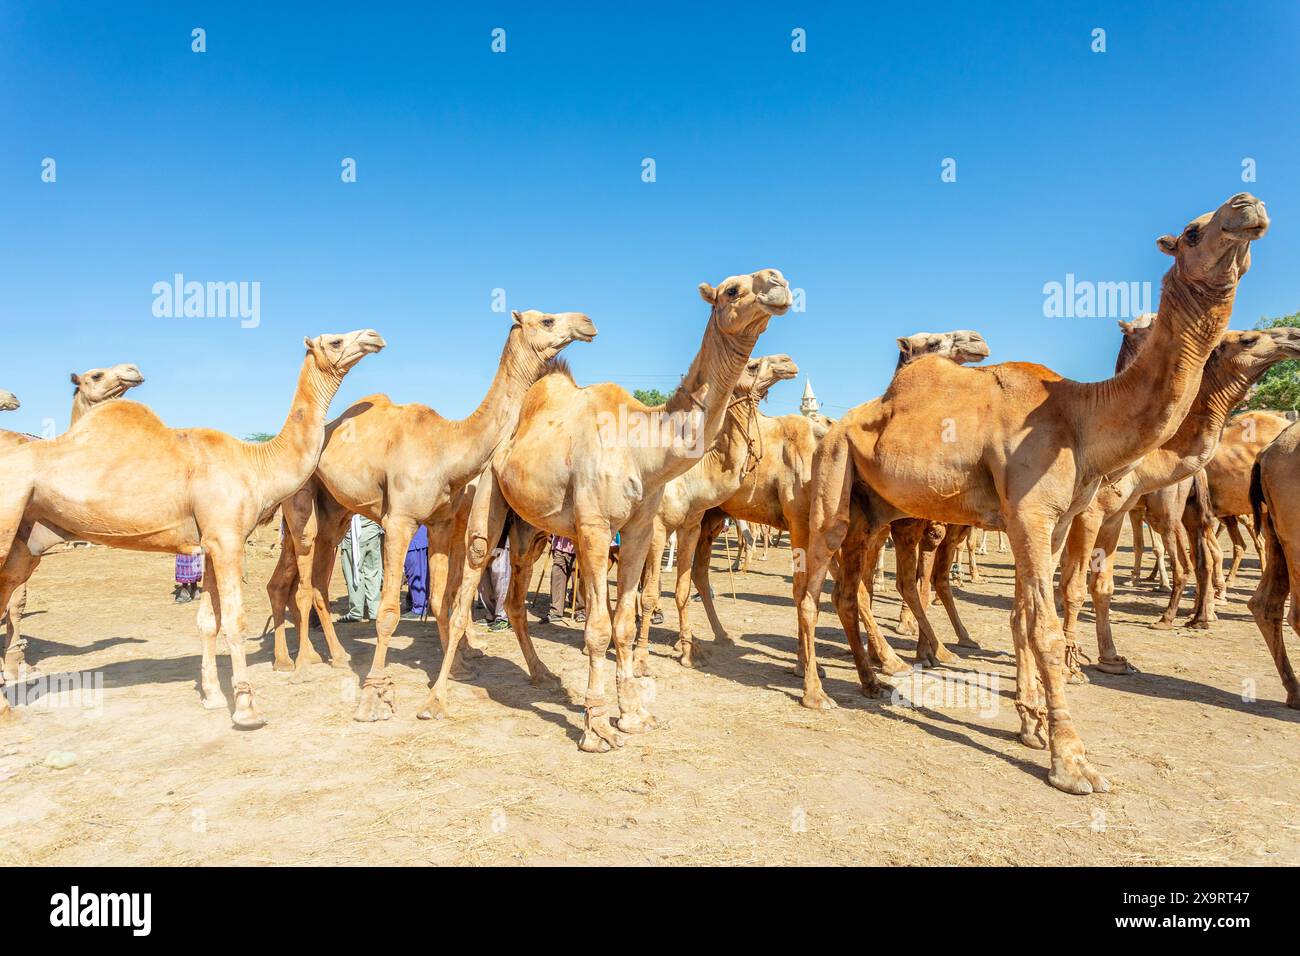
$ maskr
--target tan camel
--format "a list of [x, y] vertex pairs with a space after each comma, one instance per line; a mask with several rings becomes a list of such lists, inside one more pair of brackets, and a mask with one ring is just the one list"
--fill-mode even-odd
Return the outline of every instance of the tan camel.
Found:
[[[3, 680], [17, 681], [26, 666], [25, 645], [18, 630], [27, 602], [27, 582], [38, 568], [42, 555], [55, 545], [65, 543], [66, 538], [45, 524], [34, 522], [28, 532], [16, 539], [0, 573], [0, 588], [8, 587], [12, 596], [0, 616], [5, 625]], [[74, 392], [70, 424], [74, 424], [93, 407], [121, 396], [145, 381], [138, 367], [132, 364], [120, 364], [111, 367], [91, 369], [71, 376]], [[0, 431], [0, 449], [33, 440], [29, 436]]]
[[1289, 625], [1300, 635], [1300, 423], [1292, 424], [1260, 453], [1253, 467], [1249, 490], [1254, 524], [1265, 544], [1265, 558], [1260, 581], [1248, 605], [1264, 638], [1286, 692], [1286, 707], [1300, 710], [1300, 688], [1286, 652], [1283, 625], [1284, 613], [1288, 596], [1290, 601]]
[[1244, 527], [1257, 556], [1262, 559], [1264, 552], [1262, 540], [1254, 526], [1252, 518], [1248, 515], [1224, 515], [1221, 520], [1222, 527], [1227, 530], [1232, 546], [1231, 566], [1217, 599], [1222, 601], [1226, 600], [1226, 590], [1235, 583], [1246, 552], [1246, 539], [1241, 532]]
[[[797, 414], [773, 418], [758, 416], [764, 456], [732, 496], [704, 516], [693, 552], [680, 547], [682, 536], [679, 532], [678, 562], [690, 560], [690, 574], [717, 642], [731, 642], [717, 614], [708, 577], [713, 544], [726, 516], [788, 530], [797, 517], [808, 513], [808, 480], [814, 450], [833, 422], [819, 415], [809, 416]], [[897, 339], [899, 358], [895, 370], [926, 355], [940, 356], [962, 364], [980, 362], [990, 354], [989, 345], [977, 331], [955, 330], [944, 333], [919, 333]], [[869, 614], [863, 613], [862, 624], [868, 630], [871, 659], [889, 675], [909, 669], [888, 644]], [[870, 580], [858, 585], [864, 609]], [[836, 595], [840, 595], [840, 577], [836, 571]]]
[[[227, 707], [216, 672], [216, 634], [223, 634], [232, 660], [235, 726], [252, 729], [263, 725], [247, 675], [243, 643], [243, 557], [247, 536], [310, 478], [322, 451], [326, 411], [345, 374], [363, 357], [384, 347], [384, 341], [373, 329], [303, 340], [307, 350], [289, 414], [278, 436], [265, 443], [247, 443], [211, 429], [169, 429], [148, 407], [125, 399], [96, 406], [59, 438], [27, 443], [0, 457], [0, 565], [7, 558], [15, 538], [24, 535], [32, 522], [46, 523], [63, 535], [128, 550], [196, 554], [201, 547], [206, 563], [197, 625], [204, 644], [200, 683], [205, 708]], [[0, 588], [0, 604], [8, 603], [8, 585]]]
[[[1127, 370], [1101, 383], [1076, 383], [1035, 364], [1017, 362], [975, 369], [928, 357], [899, 370], [883, 397], [855, 408], [835, 423], [814, 456], [812, 502], [807, 525], [791, 531], [795, 547], [807, 547], [807, 571], [796, 568], [805, 707], [833, 707], [816, 674], [814, 638], [821, 591], [832, 554], [839, 548], [845, 577], [861, 575], [868, 547], [888, 533], [888, 522], [905, 515], [1007, 530], [1016, 566], [1016, 588], [1011, 623], [1017, 658], [1017, 708], [1021, 717], [1020, 740], [1030, 747], [1051, 746], [1049, 783], [1078, 795], [1109, 788], [1103, 776], [1090, 764], [1065, 702], [1064, 646], [1051, 583], [1069, 525], [1107, 476], [1119, 473], [1172, 437], [1187, 414], [1199, 388], [1203, 366], [1227, 329], [1238, 280], [1250, 267], [1250, 245], [1269, 225], [1262, 203], [1244, 192], [1190, 223], [1179, 237], [1162, 236], [1156, 244], [1176, 261], [1163, 280], [1159, 319], [1147, 344]], [[868, 694], [881, 693], [857, 631], [857, 607], [839, 612]], [[850, 496], [856, 492], [866, 498], [863, 520], [851, 521]], [[901, 574], [914, 615], [922, 619], [914, 581]], [[1034, 669], [1046, 692], [1046, 708], [1040, 703]]]
[[[385, 395], [365, 396], [325, 427], [325, 444], [314, 478], [286, 504], [284, 545], [268, 588], [275, 627], [274, 669], [302, 676], [305, 665], [321, 661], [311, 643], [306, 622], [313, 605], [322, 624], [332, 664], [340, 668], [350, 659], [338, 641], [328, 605], [329, 582], [351, 513], [379, 522], [385, 530], [383, 553], [384, 571], [380, 605], [375, 617], [377, 647], [354, 717], [365, 722], [387, 718], [393, 715], [394, 686], [386, 671], [386, 650], [399, 622], [403, 562], [417, 526], [428, 526], [430, 562], [436, 573], [428, 588], [436, 603], [440, 638], [446, 643], [445, 563], [434, 556], [446, 555], [464, 487], [479, 475], [494, 450], [515, 429], [525, 391], [541, 376], [547, 373], [560, 352], [573, 341], [592, 341], [598, 332], [588, 317], [579, 312], [549, 313], [532, 310], [514, 312], [492, 384], [475, 410], [464, 420], [448, 420], [422, 404], [395, 404]], [[298, 642], [297, 660], [288, 658], [283, 609], [296, 585], [294, 611]], [[524, 637], [520, 639], [535, 683], [550, 677]]]
[[687, 667], [707, 663], [707, 655], [695, 643], [688, 620], [692, 562], [704, 512], [730, 498], [766, 454], [759, 422], [759, 403], [776, 382], [792, 379], [799, 373], [797, 367], [787, 354], [750, 359], [736, 384], [724, 427], [708, 451], [692, 468], [666, 484], [656, 518], [642, 585], [642, 612], [634, 656], [635, 676], [648, 676], [648, 650], [650, 619], [659, 602], [661, 569], [668, 536], [677, 535], [676, 580], [674, 594], [679, 620], [680, 663]]
[[[420, 717], [446, 714], [446, 685], [455, 647], [467, 628], [472, 595], [492, 544], [498, 539], [509, 506], [530, 529], [531, 538], [514, 558], [507, 605], [510, 622], [521, 639], [527, 628], [523, 603], [533, 564], [545, 539], [537, 530], [574, 540], [586, 606], [585, 641], [589, 663], [584, 732], [578, 745], [585, 752], [604, 752], [624, 744], [622, 733], [650, 730], [656, 722], [643, 705], [639, 680], [632, 671], [637, 592], [665, 485], [694, 466], [723, 429], [735, 386], [771, 316], [784, 314], [793, 302], [788, 283], [779, 270], [767, 269], [748, 275], [731, 276], [716, 286], [701, 282], [699, 292], [712, 311], [699, 352], [675, 393], [663, 407], [647, 408], [618, 386], [610, 383], [579, 388], [567, 374], [546, 375], [527, 394], [518, 427], [479, 482], [469, 523], [467, 553], [451, 625], [453, 646], [444, 657], [437, 681]], [[617, 730], [610, 718], [605, 697], [605, 659], [612, 635], [616, 649]], [[611, 623], [607, 596], [610, 543], [616, 531], [620, 534], [617, 610]]]
[[[1245, 398], [1251, 386], [1270, 368], [1281, 361], [1300, 357], [1300, 329], [1280, 328], [1259, 331], [1228, 331], [1207, 360], [1195, 402], [1175, 434], [1159, 448], [1143, 457], [1132, 471], [1103, 485], [1085, 509], [1072, 521], [1061, 569], [1061, 592], [1064, 606], [1063, 627], [1071, 681], [1086, 681], [1079, 664], [1084, 659], [1077, 645], [1078, 616], [1088, 589], [1093, 600], [1099, 653], [1097, 669], [1112, 674], [1134, 673], [1136, 669], [1115, 650], [1109, 611], [1114, 590], [1113, 573], [1115, 556], [1128, 511], [1145, 495], [1187, 480], [1215, 456], [1229, 413]], [[1184, 581], [1180, 560], [1173, 561], [1173, 585], [1169, 607], [1154, 627], [1172, 628]], [[1150, 328], [1140, 334], [1148, 338], [1154, 333]], [[1125, 339], [1139, 334], [1131, 330]]]

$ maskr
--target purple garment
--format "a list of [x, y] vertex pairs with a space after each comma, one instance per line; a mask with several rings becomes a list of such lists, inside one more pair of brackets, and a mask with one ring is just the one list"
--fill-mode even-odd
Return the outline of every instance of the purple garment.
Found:
[[415, 613], [423, 614], [427, 612], [429, 599], [428, 586], [428, 551], [427, 530], [422, 524], [414, 535], [404, 561], [404, 573], [409, 586], [411, 601], [411, 610]]
[[198, 582], [202, 577], [204, 562], [203, 553], [193, 555], [177, 555], [175, 561], [175, 581], [180, 584], [193, 584]]
[[552, 535], [551, 541], [552, 551], [568, 554], [574, 554], [576, 550], [574, 542], [569, 538], [557, 535]]

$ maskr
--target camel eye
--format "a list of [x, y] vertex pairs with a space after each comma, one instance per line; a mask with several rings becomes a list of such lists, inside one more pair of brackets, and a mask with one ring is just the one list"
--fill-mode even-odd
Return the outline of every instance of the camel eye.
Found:
[[101, 380], [103, 376], [102, 373], [96, 373], [92, 378], [96, 381]]
[[1184, 238], [1189, 246], [1193, 247], [1199, 243], [1201, 237], [1199, 229], [1199, 226], [1194, 225], [1188, 227], [1184, 234]]
[[342, 339], [336, 339], [331, 342], [331, 346], [336, 348], [342, 345]]
[[739, 287], [733, 286], [727, 289], [727, 294], [729, 297], [734, 298], [739, 294]]
[[547, 318], [542, 321], [543, 327], [550, 329], [554, 327], [555, 321], [551, 318]]

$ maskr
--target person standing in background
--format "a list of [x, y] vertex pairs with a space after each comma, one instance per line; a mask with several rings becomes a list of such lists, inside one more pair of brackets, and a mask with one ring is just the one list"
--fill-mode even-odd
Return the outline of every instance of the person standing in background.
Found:
[[[573, 577], [576, 559], [576, 547], [571, 539], [553, 534], [551, 541], [552, 567], [550, 581], [550, 606], [542, 619], [544, 623], [557, 623], [567, 616], [565, 598], [570, 581]], [[577, 613], [574, 618], [580, 622], [585, 620], [582, 597], [579, 593], [576, 598]]]
[[511, 574], [510, 533], [510, 521], [507, 519], [496, 547], [492, 550], [489, 563], [481, 577], [477, 596], [487, 612], [486, 623], [490, 631], [497, 632], [505, 630], [510, 627], [505, 608]]
[[409, 587], [409, 598], [403, 619], [420, 620], [426, 616], [428, 608], [428, 570], [429, 566], [427, 528], [421, 524], [412, 539], [404, 563], [404, 575]]
[[371, 620], [367, 612], [374, 614], [378, 612], [383, 573], [382, 551], [383, 531], [379, 524], [361, 516], [353, 514], [349, 528], [340, 545], [344, 578], [347, 589], [349, 606], [347, 614], [339, 619], [341, 624]]
[[201, 549], [197, 554], [192, 555], [178, 554], [175, 559], [175, 577], [174, 602], [179, 604], [190, 602], [198, 597], [198, 588], [203, 574], [204, 558]]

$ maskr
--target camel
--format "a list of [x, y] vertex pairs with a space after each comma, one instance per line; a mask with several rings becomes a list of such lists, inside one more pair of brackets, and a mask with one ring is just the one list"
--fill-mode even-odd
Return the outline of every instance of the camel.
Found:
[[[521, 556], [514, 552], [507, 605], [509, 620], [520, 640], [528, 627], [523, 607], [532, 566], [545, 542], [541, 531], [574, 540], [587, 613], [584, 638], [589, 664], [581, 751], [604, 753], [625, 743], [624, 734], [650, 731], [657, 723], [643, 704], [641, 678], [634, 677], [633, 654], [637, 593], [665, 486], [694, 466], [722, 431], [734, 391], [759, 337], [773, 316], [784, 314], [793, 302], [789, 284], [779, 270], [765, 269], [727, 278], [716, 286], [701, 282], [699, 292], [711, 311], [699, 351], [677, 390], [664, 406], [648, 408], [612, 382], [579, 388], [568, 374], [548, 374], [528, 391], [517, 428], [480, 479], [469, 520], [466, 554], [451, 623], [452, 648], [445, 654], [437, 681], [419, 716], [429, 718], [447, 714], [446, 687], [454, 652], [467, 627], [471, 600], [490, 548], [500, 535], [508, 507], [530, 531]], [[605, 697], [605, 659], [612, 636], [616, 653], [617, 729], [609, 715]], [[620, 533], [616, 611], [611, 622], [607, 593], [610, 541]]]
[[1286, 652], [1283, 627], [1284, 613], [1288, 595], [1290, 599], [1289, 625], [1300, 634], [1300, 423], [1291, 424], [1260, 452], [1252, 468], [1249, 490], [1254, 525], [1264, 542], [1266, 551], [1260, 581], [1248, 605], [1263, 636], [1286, 692], [1286, 707], [1300, 710], [1300, 688]]
[[21, 407], [21, 403], [13, 393], [0, 388], [0, 411], [6, 411], [15, 410]]
[[[1114, 589], [1113, 576], [1114, 559], [1127, 513], [1144, 495], [1189, 479], [1215, 456], [1227, 417], [1264, 373], [1280, 361], [1300, 357], [1300, 329], [1280, 328], [1258, 331], [1228, 331], [1206, 362], [1196, 399], [1174, 436], [1143, 458], [1131, 472], [1103, 484], [1087, 507], [1074, 519], [1067, 540], [1061, 575], [1066, 659], [1072, 681], [1086, 680], [1080, 667], [1082, 656], [1076, 642], [1078, 617], [1086, 591], [1090, 589], [1096, 621], [1099, 656], [1096, 667], [1107, 674], [1134, 673], [1136, 669], [1116, 651], [1111, 630], [1109, 608]], [[1172, 567], [1173, 585], [1168, 609], [1154, 627], [1172, 628], [1184, 580], [1180, 561], [1175, 559]], [[1126, 329], [1126, 343], [1140, 332]], [[1139, 334], [1149, 340], [1154, 331], [1149, 327]], [[1121, 356], [1120, 362], [1128, 364], [1137, 358]], [[1180, 525], [1181, 511], [1171, 524]], [[1170, 553], [1182, 552], [1175, 544]]]
[[[216, 667], [216, 635], [221, 631], [231, 656], [235, 702], [232, 717], [235, 727], [252, 730], [263, 725], [247, 674], [243, 642], [243, 561], [246, 538], [313, 474], [322, 449], [327, 408], [347, 372], [366, 355], [380, 350], [386, 344], [376, 331], [365, 330], [304, 340], [306, 351], [290, 411], [278, 435], [266, 443], [248, 443], [211, 429], [169, 429], [148, 406], [124, 399], [104, 403], [87, 412], [64, 435], [45, 441], [29, 442], [0, 457], [0, 566], [11, 552], [15, 538], [26, 534], [34, 521], [48, 525], [63, 535], [126, 550], [197, 554], [201, 548], [206, 563], [197, 622], [203, 645], [200, 684], [204, 708], [225, 709], [228, 705], [219, 684]], [[0, 605], [9, 601], [11, 584], [0, 585]]]
[[[36, 522], [25, 536], [16, 541], [0, 573], [0, 587], [13, 587], [12, 596], [0, 616], [5, 625], [3, 680], [10, 681], [18, 680], [25, 667], [25, 642], [20, 638], [18, 627], [25, 610], [27, 598], [26, 583], [38, 568], [42, 555], [52, 547], [65, 542], [65, 538], [47, 525]], [[95, 368], [70, 376], [74, 389], [70, 425], [74, 424], [93, 407], [120, 397], [132, 388], [143, 384], [144, 377], [137, 366], [132, 364], [119, 364], [108, 368]], [[29, 436], [0, 431], [0, 450], [32, 440]]]
[[[731, 497], [705, 514], [693, 553], [681, 546], [683, 535], [679, 531], [678, 564], [689, 560], [691, 576], [717, 643], [732, 643], [717, 614], [708, 577], [713, 544], [726, 517], [764, 524], [779, 530], [789, 530], [798, 515], [806, 514], [808, 506], [808, 475], [814, 449], [833, 422], [819, 415], [807, 416], [797, 414], [772, 418], [760, 414], [758, 421], [764, 456]], [[899, 354], [897, 369], [926, 355], [937, 355], [962, 364], [982, 361], [991, 351], [980, 333], [969, 330], [955, 330], [943, 333], [918, 333], [897, 339]], [[874, 660], [888, 675], [908, 669], [884, 639], [869, 615], [863, 615], [863, 624], [868, 630], [870, 651]], [[684, 642], [691, 633], [688, 622], [679, 620], [679, 640]]]
[[[1108, 790], [1109, 783], [1089, 761], [1065, 700], [1064, 641], [1053, 598], [1052, 580], [1070, 523], [1108, 476], [1120, 473], [1175, 435], [1199, 390], [1203, 366], [1227, 329], [1238, 282], [1249, 268], [1251, 245], [1270, 224], [1261, 201], [1243, 192], [1189, 223], [1178, 237], [1162, 235], [1156, 245], [1175, 260], [1163, 280], [1159, 318], [1146, 346], [1123, 372], [1101, 383], [1077, 383], [1038, 365], [1016, 362], [973, 369], [929, 356], [900, 369], [883, 396], [847, 412], [830, 430], [814, 455], [811, 505], [806, 524], [791, 531], [794, 546], [807, 548], [806, 568], [795, 567], [805, 707], [834, 707], [821, 686], [815, 661], [815, 635], [822, 585], [836, 549], [847, 579], [861, 574], [867, 552], [888, 534], [889, 522], [905, 515], [1007, 531], [1015, 562], [1016, 584], [1011, 623], [1017, 659], [1017, 707], [1021, 720], [1020, 741], [1033, 748], [1051, 747], [1050, 784], [1077, 795]], [[856, 592], [850, 587], [840, 615], [868, 695], [881, 694], [857, 631]], [[914, 614], [921, 618], [915, 583], [900, 572]], [[866, 499], [861, 518], [855, 518], [849, 506], [854, 493]]]
[[642, 587], [643, 611], [634, 653], [634, 676], [648, 676], [649, 627], [660, 593], [660, 576], [668, 536], [677, 534], [676, 584], [674, 592], [679, 622], [680, 663], [688, 668], [708, 661], [703, 649], [696, 646], [688, 621], [692, 560], [704, 513], [731, 497], [765, 456], [758, 404], [776, 382], [794, 378], [799, 370], [788, 355], [774, 355], [750, 360], [736, 384], [724, 427], [707, 453], [690, 470], [666, 483], [655, 522]]
[[1246, 539], [1241, 532], [1244, 525], [1257, 556], [1262, 559], [1264, 552], [1262, 540], [1258, 533], [1250, 516], [1223, 515], [1220, 523], [1227, 530], [1232, 546], [1232, 554], [1231, 565], [1221, 591], [1217, 597], [1226, 601], [1226, 590], [1235, 583], [1246, 551]]
[[[440, 637], [445, 649], [447, 638], [447, 602], [440, 597], [446, 585], [447, 556], [465, 487], [481, 473], [493, 451], [515, 429], [525, 391], [541, 376], [551, 371], [559, 353], [573, 341], [591, 342], [598, 332], [587, 315], [577, 312], [552, 313], [514, 310], [493, 382], [475, 410], [464, 420], [446, 420], [424, 404], [395, 404], [385, 395], [370, 395], [359, 400], [325, 428], [325, 444], [314, 476], [284, 507], [286, 530], [279, 561], [267, 588], [275, 624], [274, 670], [291, 671], [301, 680], [306, 665], [322, 660], [313, 648], [306, 623], [313, 605], [321, 622], [333, 667], [343, 667], [350, 658], [339, 643], [329, 609], [328, 594], [338, 546], [354, 513], [378, 522], [385, 528], [381, 603], [375, 618], [377, 647], [354, 716], [359, 721], [386, 719], [394, 713], [393, 682], [386, 672], [387, 647], [400, 619], [400, 592], [405, 554], [419, 524], [429, 527], [430, 593], [435, 603]], [[296, 660], [288, 658], [283, 611], [293, 588], [297, 587], [293, 608], [299, 645]], [[520, 640], [535, 682], [550, 676], [525, 638]]]

